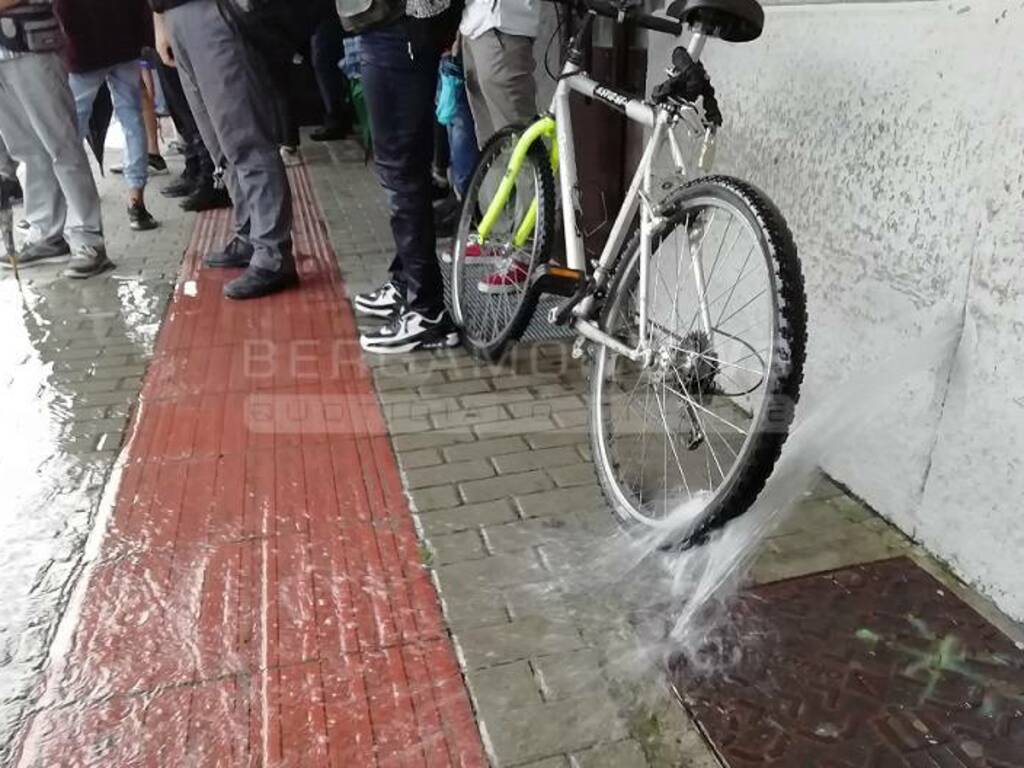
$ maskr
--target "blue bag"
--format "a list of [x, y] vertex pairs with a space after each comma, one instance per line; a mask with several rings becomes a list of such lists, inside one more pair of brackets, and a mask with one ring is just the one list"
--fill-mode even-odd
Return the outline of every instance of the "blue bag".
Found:
[[450, 56], [446, 56], [441, 59], [439, 88], [436, 103], [436, 118], [438, 123], [445, 126], [451, 125], [456, 117], [459, 103], [465, 84], [462, 66]]

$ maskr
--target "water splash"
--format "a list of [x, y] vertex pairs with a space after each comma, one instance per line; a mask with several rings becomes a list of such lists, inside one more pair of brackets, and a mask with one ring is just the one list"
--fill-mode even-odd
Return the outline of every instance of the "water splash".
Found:
[[855, 373], [823, 399], [801, 406], [781, 457], [761, 494], [748, 512], [714, 535], [704, 546], [678, 553], [670, 547], [691, 525], [701, 506], [700, 501], [683, 504], [657, 527], [638, 532], [617, 533], [603, 540], [586, 558], [593, 566], [563, 574], [563, 586], [570, 592], [593, 592], [596, 585], [605, 600], [615, 599], [632, 618], [640, 640], [614, 660], [623, 676], [643, 677], [681, 655], [696, 670], [722, 662], [722, 656], [701, 651], [722, 625], [730, 620], [730, 599], [745, 579], [764, 542], [819, 479], [821, 467], [856, 443], [858, 433], [877, 424], [877, 419], [912, 378], [925, 374], [937, 382], [946, 382], [963, 332], [963, 314], [951, 311], [932, 324], [933, 330], [862, 372]]

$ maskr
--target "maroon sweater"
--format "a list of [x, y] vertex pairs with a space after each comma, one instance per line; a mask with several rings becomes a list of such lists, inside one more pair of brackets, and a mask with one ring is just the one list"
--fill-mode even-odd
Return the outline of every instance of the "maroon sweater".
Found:
[[67, 43], [63, 52], [68, 69], [74, 73], [83, 73], [139, 58], [143, 47], [153, 46], [153, 29], [151, 12], [146, 0], [54, 0], [54, 10], [64, 29]]

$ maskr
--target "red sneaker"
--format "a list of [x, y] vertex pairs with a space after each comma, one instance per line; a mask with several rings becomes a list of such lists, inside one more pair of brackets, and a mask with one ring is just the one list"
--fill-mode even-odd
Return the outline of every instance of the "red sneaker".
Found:
[[[476, 236], [471, 236], [465, 247], [465, 258], [468, 263], [479, 264], [498, 263], [501, 259], [501, 253], [499, 247], [491, 245], [481, 245], [476, 238]], [[441, 253], [441, 258], [444, 263], [449, 264], [453, 261], [453, 245]]]
[[483, 278], [478, 284], [478, 290], [483, 293], [490, 294], [505, 294], [518, 292], [524, 287], [529, 276], [529, 266], [511, 258], [508, 265], [491, 273]]

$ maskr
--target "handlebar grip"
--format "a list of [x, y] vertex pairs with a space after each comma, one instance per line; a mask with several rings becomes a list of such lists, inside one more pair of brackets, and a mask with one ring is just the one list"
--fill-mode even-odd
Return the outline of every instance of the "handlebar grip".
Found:
[[625, 20], [635, 24], [640, 27], [677, 36], [682, 35], [682, 23], [669, 18], [656, 16], [639, 12], [632, 8], [622, 10], [619, 5], [608, 0], [584, 0], [584, 6], [596, 14], [610, 18], [617, 19], [621, 16]]

